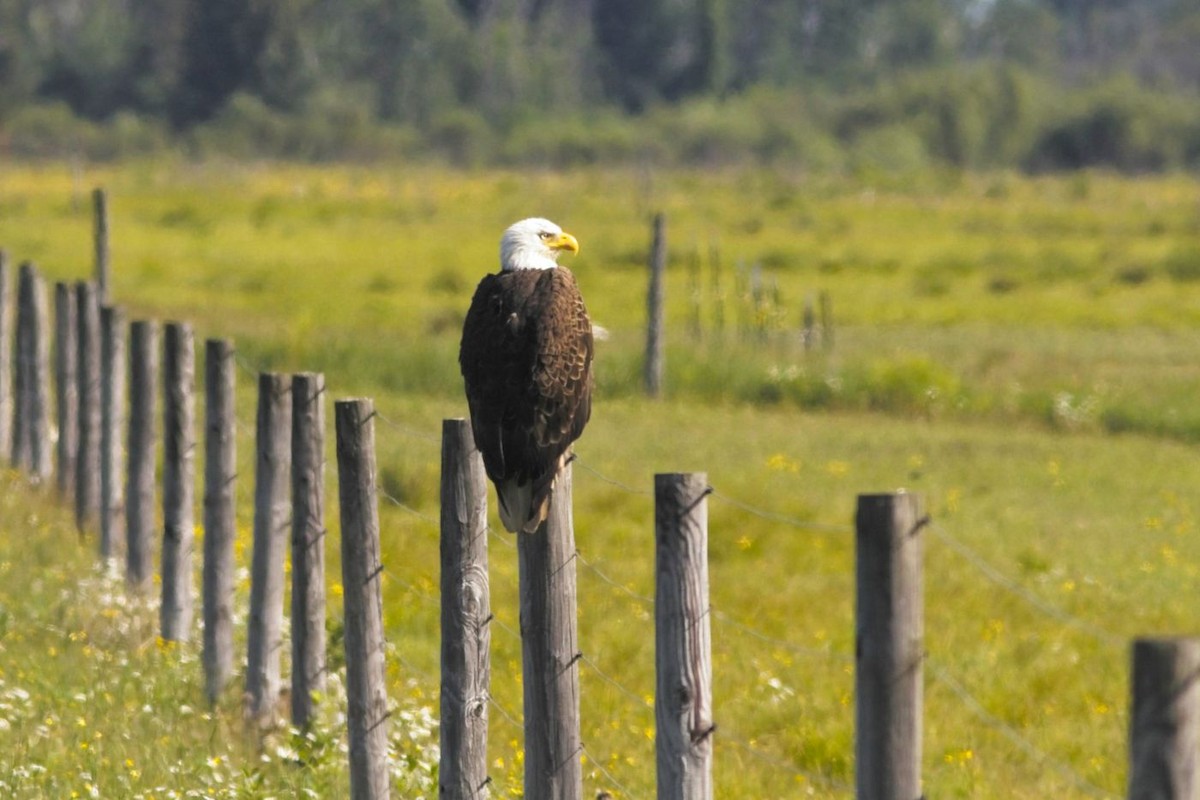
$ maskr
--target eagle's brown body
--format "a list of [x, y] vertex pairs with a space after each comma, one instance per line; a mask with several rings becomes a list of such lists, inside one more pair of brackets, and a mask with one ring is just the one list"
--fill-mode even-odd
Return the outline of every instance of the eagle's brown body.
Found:
[[475, 442], [483, 457], [486, 473], [498, 489], [501, 518], [508, 530], [532, 532], [546, 519], [554, 480], [566, 462], [572, 443], [579, 437], [591, 413], [593, 337], [588, 314], [572, 273], [564, 267], [545, 269], [521, 269], [485, 276], [476, 290], [464, 326], [460, 357]]

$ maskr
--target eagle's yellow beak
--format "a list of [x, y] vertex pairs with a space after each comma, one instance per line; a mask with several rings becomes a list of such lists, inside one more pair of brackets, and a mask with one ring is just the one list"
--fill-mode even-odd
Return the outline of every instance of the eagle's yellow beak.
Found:
[[557, 236], [547, 241], [547, 245], [551, 250], [558, 251], [569, 251], [576, 255], [579, 251], [579, 245], [577, 240], [573, 235], [563, 232]]

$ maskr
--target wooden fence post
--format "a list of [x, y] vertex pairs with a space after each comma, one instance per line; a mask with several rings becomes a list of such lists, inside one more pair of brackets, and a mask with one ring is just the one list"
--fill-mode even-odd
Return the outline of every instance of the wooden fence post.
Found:
[[93, 191], [95, 272], [94, 279], [98, 289], [100, 303], [107, 303], [110, 299], [110, 268], [109, 225], [107, 196], [104, 189], [97, 187]]
[[28, 393], [30, 473], [37, 482], [48, 481], [53, 472], [53, 464], [49, 454], [52, 449], [50, 433], [50, 370], [48, 313], [46, 290], [46, 280], [30, 263], [28, 285], [29, 299], [26, 303], [28, 314], [26, 361], [29, 377], [24, 387]]
[[0, 454], [7, 458], [12, 452], [13, 392], [13, 380], [12, 359], [14, 347], [12, 321], [13, 317], [12, 288], [8, 252], [0, 248]]
[[119, 307], [105, 306], [101, 310], [101, 389], [100, 484], [100, 557], [106, 560], [116, 558], [124, 544], [124, 504], [121, 478], [124, 464], [122, 438], [125, 422], [126, 388], [124, 314]]
[[389, 796], [387, 757], [387, 700], [385, 684], [385, 645], [382, 616], [380, 549], [373, 417], [375, 411], [371, 399], [354, 399], [335, 402], [335, 416], [341, 524], [341, 547], [344, 596], [346, 669], [351, 800], [380, 800]]
[[77, 282], [76, 287], [77, 344], [78, 348], [77, 376], [78, 384], [78, 449], [76, 457], [75, 512], [77, 529], [81, 532], [97, 521], [100, 502], [100, 425], [101, 421], [100, 394], [100, 333], [99, 306], [95, 284], [88, 282]]
[[469, 421], [462, 419], [445, 419], [442, 428], [440, 529], [441, 535], [441, 679], [439, 797], [443, 800], [469, 800], [478, 796], [487, 782], [487, 744], [490, 680], [490, 595], [488, 574], [487, 505], [486, 478], [481, 457], [474, 443]]
[[650, 276], [647, 300], [648, 312], [644, 381], [647, 395], [658, 398], [662, 391], [665, 355], [665, 321], [664, 302], [666, 257], [665, 216], [660, 212], [655, 215], [653, 222], [652, 244], [649, 265]]
[[160, 614], [162, 639], [170, 641], [188, 641], [194, 606], [192, 579], [194, 528], [194, 461], [195, 457], [194, 410], [194, 341], [191, 326], [181, 322], [170, 322], [165, 326], [163, 364], [163, 536], [161, 557], [162, 599]]
[[325, 386], [323, 374], [315, 373], [300, 373], [292, 376], [292, 528], [291, 532], [292, 584], [291, 611], [292, 658], [291, 714], [293, 724], [301, 728], [309, 725], [314, 711], [314, 693], [324, 690], [326, 665], [325, 654], [325, 519], [324, 515], [325, 455]]
[[11, 466], [16, 469], [27, 469], [31, 456], [29, 426], [29, 412], [27, 406], [27, 384], [29, 380], [26, 367], [28, 343], [26, 300], [28, 275], [24, 264], [20, 267], [17, 285], [13, 349], [14, 353], [12, 390], [12, 400], [9, 449], [5, 454], [9, 459]]
[[713, 797], [712, 763], [713, 747], [712, 669], [707, 554], [707, 496], [710, 491], [705, 473], [656, 474], [655, 479], [656, 594], [655, 599], [656, 688], [655, 699], [657, 775], [657, 797], [663, 800], [707, 800]]
[[56, 416], [58, 428], [56, 485], [65, 498], [74, 500], [77, 471], [79, 406], [77, 369], [79, 356], [77, 341], [78, 324], [77, 319], [76, 294], [70, 284], [56, 281], [54, 289], [55, 327], [54, 353], [56, 397]]
[[289, 500], [290, 480], [289, 476], [291, 420], [290, 381], [287, 375], [262, 372], [259, 376], [256, 437], [255, 499], [249, 618], [248, 622], [247, 715], [264, 727], [273, 724], [277, 717], [276, 705], [280, 697], [284, 583], [284, 570], [291, 509]]
[[237, 472], [235, 406], [235, 366], [233, 345], [229, 340], [209, 339], [206, 343], [205, 366], [206, 371], [204, 520], [203, 609], [203, 658], [206, 680], [206, 695], [214, 704], [233, 674], [233, 596], [235, 584], [235, 505]]
[[923, 531], [926, 521], [919, 496], [902, 492], [891, 494], [859, 495], [856, 520], [856, 797], [860, 800], [916, 800], [921, 797], [920, 768], [922, 747], [923, 643]]
[[552, 493], [548, 519], [532, 534], [517, 534], [522, 641], [525, 745], [524, 787], [526, 796], [543, 800], [577, 800], [582, 794], [581, 742], [579, 712], [579, 652], [577, 638], [576, 568], [572, 508], [572, 470], [569, 463], [559, 475]]
[[1200, 798], [1200, 759], [1196, 756], [1200, 750], [1200, 638], [1135, 639], [1132, 650], [1132, 704], [1130, 718], [1130, 751], [1129, 800], [1153, 800], [1159, 798]]
[[155, 479], [156, 457], [155, 401], [158, 372], [158, 326], [154, 321], [138, 320], [130, 324], [130, 356], [128, 448], [126, 507], [126, 552], [127, 580], [132, 586], [142, 588], [148, 584], [152, 575], [153, 538], [155, 527]]

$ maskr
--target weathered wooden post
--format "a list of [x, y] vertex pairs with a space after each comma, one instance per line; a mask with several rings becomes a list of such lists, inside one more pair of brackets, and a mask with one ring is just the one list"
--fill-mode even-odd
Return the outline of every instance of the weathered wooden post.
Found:
[[490, 679], [490, 595], [488, 573], [486, 478], [481, 457], [474, 443], [469, 422], [463, 419], [443, 420], [441, 466], [441, 680], [439, 796], [442, 800], [469, 800], [478, 796], [487, 782], [487, 744]]
[[707, 551], [707, 496], [710, 492], [705, 473], [672, 473], [655, 475], [656, 593], [655, 597], [657, 797], [661, 800], [707, 800], [713, 797], [712, 760], [715, 725], [713, 721], [711, 645]]
[[206, 371], [204, 520], [203, 609], [203, 659], [206, 681], [206, 693], [210, 703], [215, 703], [233, 674], [233, 596], [235, 584], [235, 504], [237, 471], [235, 405], [235, 366], [233, 345], [229, 340], [209, 339], [206, 343], [205, 366]]
[[834, 344], [834, 325], [832, 301], [829, 291], [823, 290], [819, 294], [820, 313], [821, 323], [821, 335], [823, 347], [827, 351], [832, 351]]
[[6, 454], [9, 458], [11, 466], [15, 469], [27, 469], [31, 458], [31, 440], [27, 385], [30, 379], [27, 368], [29, 340], [26, 305], [27, 283], [26, 267], [21, 265], [17, 285], [15, 316], [12, 415], [10, 430], [10, 449]]
[[1129, 800], [1158, 800], [1162, 798], [1200, 798], [1200, 638], [1148, 638], [1135, 640], [1132, 650], [1132, 704], [1130, 718], [1130, 749]]
[[578, 800], [582, 794], [581, 742], [579, 712], [579, 652], [577, 640], [576, 568], [572, 507], [572, 470], [569, 463], [559, 475], [552, 493], [548, 519], [532, 534], [517, 534], [522, 641], [525, 748], [524, 786], [526, 796], [551, 800]]
[[101, 398], [100, 557], [107, 560], [118, 557], [125, 541], [124, 499], [122, 481], [124, 462], [122, 442], [125, 420], [126, 384], [125, 357], [125, 323], [124, 314], [119, 307], [105, 306], [101, 308]]
[[26, 299], [24, 303], [26, 324], [25, 372], [28, 377], [24, 384], [25, 394], [25, 407], [28, 412], [29, 472], [36, 482], [48, 481], [53, 472], [54, 466], [50, 457], [52, 438], [50, 434], [50, 384], [49, 311], [46, 294], [46, 281], [33, 264], [25, 264], [22, 270], [25, 276]]
[[77, 346], [78, 350], [77, 372], [78, 390], [78, 448], [76, 457], [75, 500], [76, 527], [81, 532], [98, 520], [100, 501], [100, 427], [101, 419], [100, 396], [100, 326], [98, 298], [95, 284], [88, 282], [77, 282], [76, 287]]
[[13, 313], [12, 282], [9, 258], [6, 250], [0, 249], [0, 452], [6, 459], [12, 452], [13, 397], [14, 379], [12, 364], [12, 358], [15, 344], [13, 338]]
[[192, 581], [194, 538], [194, 469], [195, 449], [194, 420], [194, 337], [190, 326], [182, 322], [170, 322], [165, 326], [163, 364], [163, 536], [161, 557], [162, 599], [160, 614], [162, 639], [169, 641], [185, 641], [189, 638], [194, 606]]
[[107, 196], [104, 189], [98, 187], [93, 190], [95, 269], [94, 279], [98, 288], [100, 303], [107, 303], [110, 299], [110, 267], [109, 226]]
[[129, 585], [140, 588], [146, 587], [152, 576], [153, 541], [155, 528], [155, 498], [156, 434], [155, 424], [156, 386], [158, 375], [158, 326], [154, 321], [139, 320], [131, 322], [129, 350], [130, 361], [127, 483], [126, 488], [126, 572]]
[[55, 364], [56, 414], [58, 429], [56, 485], [64, 497], [74, 499], [77, 471], [79, 406], [77, 369], [79, 354], [77, 339], [78, 324], [77, 319], [76, 295], [71, 285], [65, 282], [56, 282], [54, 288], [55, 322], [54, 360]]
[[289, 500], [290, 488], [291, 401], [289, 376], [262, 372], [259, 376], [256, 434], [255, 502], [248, 628], [247, 716], [263, 725], [272, 725], [277, 716], [276, 705], [280, 697], [284, 582], [284, 572], [291, 507]]
[[856, 520], [856, 797], [860, 800], [917, 800], [921, 797], [920, 768], [922, 747], [923, 641], [923, 531], [926, 521], [919, 496], [902, 492], [891, 494], [859, 495]]
[[380, 540], [377, 501], [373, 402], [368, 399], [354, 399], [335, 402], [335, 416], [341, 524], [341, 548], [344, 595], [347, 708], [351, 800], [380, 800], [389, 796], [387, 761], [387, 700], [385, 684], [385, 644], [382, 619]]
[[310, 722], [314, 709], [314, 693], [323, 691], [325, 684], [325, 532], [324, 488], [325, 478], [325, 388], [323, 375], [316, 373], [300, 373], [292, 376], [292, 527], [291, 531], [292, 581], [291, 613], [292, 657], [291, 716], [294, 725], [305, 728]]
[[650, 275], [647, 299], [648, 313], [644, 381], [646, 393], [652, 397], [658, 397], [662, 393], [665, 355], [665, 316], [664, 307], [665, 273], [667, 253], [664, 216], [660, 211], [653, 219], [653, 231], [649, 267]]

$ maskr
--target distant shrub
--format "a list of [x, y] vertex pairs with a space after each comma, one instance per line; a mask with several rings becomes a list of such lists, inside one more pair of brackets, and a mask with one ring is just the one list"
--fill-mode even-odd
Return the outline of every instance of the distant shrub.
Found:
[[1171, 279], [1178, 282], [1191, 282], [1200, 281], [1200, 245], [1188, 245], [1176, 248], [1164, 260], [1162, 265], [1164, 270]]

